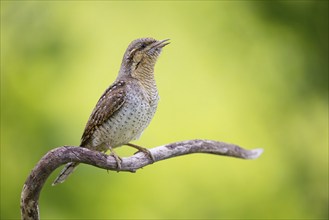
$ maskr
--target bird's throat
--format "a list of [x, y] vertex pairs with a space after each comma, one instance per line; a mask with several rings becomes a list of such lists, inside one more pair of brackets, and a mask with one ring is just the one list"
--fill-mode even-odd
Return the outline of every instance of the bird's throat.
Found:
[[153, 68], [148, 68], [150, 69], [138, 69], [132, 73], [132, 77], [138, 80], [145, 90], [147, 94], [149, 101], [153, 100], [158, 95], [157, 93], [157, 89], [155, 80], [154, 75]]

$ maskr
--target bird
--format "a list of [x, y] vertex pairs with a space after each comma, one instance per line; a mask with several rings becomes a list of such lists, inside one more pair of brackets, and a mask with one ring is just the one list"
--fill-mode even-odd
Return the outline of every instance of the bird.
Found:
[[[80, 147], [102, 152], [110, 151], [116, 161], [118, 170], [121, 168], [121, 158], [117, 155], [113, 149], [125, 145], [132, 147], [147, 154], [154, 162], [151, 152], [147, 149], [131, 143], [130, 142], [139, 138], [151, 121], [156, 111], [158, 104], [159, 96], [154, 74], [154, 68], [158, 58], [163, 48], [170, 43], [169, 39], [159, 40], [149, 37], [147, 38], [140, 38], [135, 40], [130, 43], [124, 54], [119, 72], [115, 80], [105, 91], [98, 101], [91, 114], [86, 124], [81, 140]], [[55, 185], [64, 182], [68, 176], [72, 173], [79, 164], [78, 162], [70, 162], [65, 166], [52, 185]]]

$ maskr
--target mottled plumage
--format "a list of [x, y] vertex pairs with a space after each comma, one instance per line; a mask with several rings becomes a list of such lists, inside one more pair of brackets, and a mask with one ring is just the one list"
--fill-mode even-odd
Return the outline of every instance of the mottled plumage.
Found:
[[[149, 124], [155, 113], [159, 98], [154, 76], [154, 66], [159, 55], [163, 47], [168, 44], [167, 40], [159, 41], [152, 38], [142, 38], [134, 41], [129, 45], [124, 55], [118, 76], [114, 83], [106, 90], [97, 103], [86, 125], [81, 141], [81, 147], [99, 151], [105, 151], [110, 150], [115, 157], [120, 168], [120, 159], [112, 149], [127, 144], [147, 153], [147, 150], [129, 143], [130, 141], [138, 139], [144, 130]], [[63, 182], [79, 163], [72, 163], [67, 164], [52, 185]]]
[[91, 148], [98, 146], [98, 144], [94, 144], [90, 143], [98, 136], [97, 132], [101, 127], [106, 125], [116, 111], [121, 108], [125, 101], [126, 89], [126, 85], [125, 81], [118, 81], [111, 85], [104, 93], [99, 100], [90, 117], [87, 123], [83, 134], [81, 140], [81, 146]]

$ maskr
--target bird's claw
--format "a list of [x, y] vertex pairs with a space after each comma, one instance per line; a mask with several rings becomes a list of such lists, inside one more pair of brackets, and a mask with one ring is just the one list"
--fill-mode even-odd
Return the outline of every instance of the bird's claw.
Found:
[[135, 154], [139, 152], [143, 152], [145, 154], [151, 159], [152, 163], [156, 162], [155, 161], [155, 159], [151, 152], [147, 148], [141, 147], [137, 145], [129, 143], [127, 145], [134, 148], [138, 150]]
[[139, 152], [142, 152], [150, 158], [153, 164], [155, 161], [155, 159], [151, 152], [147, 149], [145, 148], [141, 148], [143, 149], [138, 149], [140, 150], [135, 153], [135, 154]]

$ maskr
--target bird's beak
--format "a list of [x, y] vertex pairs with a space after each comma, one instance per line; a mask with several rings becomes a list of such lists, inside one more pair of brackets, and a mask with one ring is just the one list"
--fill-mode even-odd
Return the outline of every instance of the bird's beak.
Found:
[[167, 45], [171, 43], [167, 41], [171, 40], [169, 39], [163, 39], [165, 40], [160, 40], [156, 42], [152, 45], [152, 48], [162, 48]]

